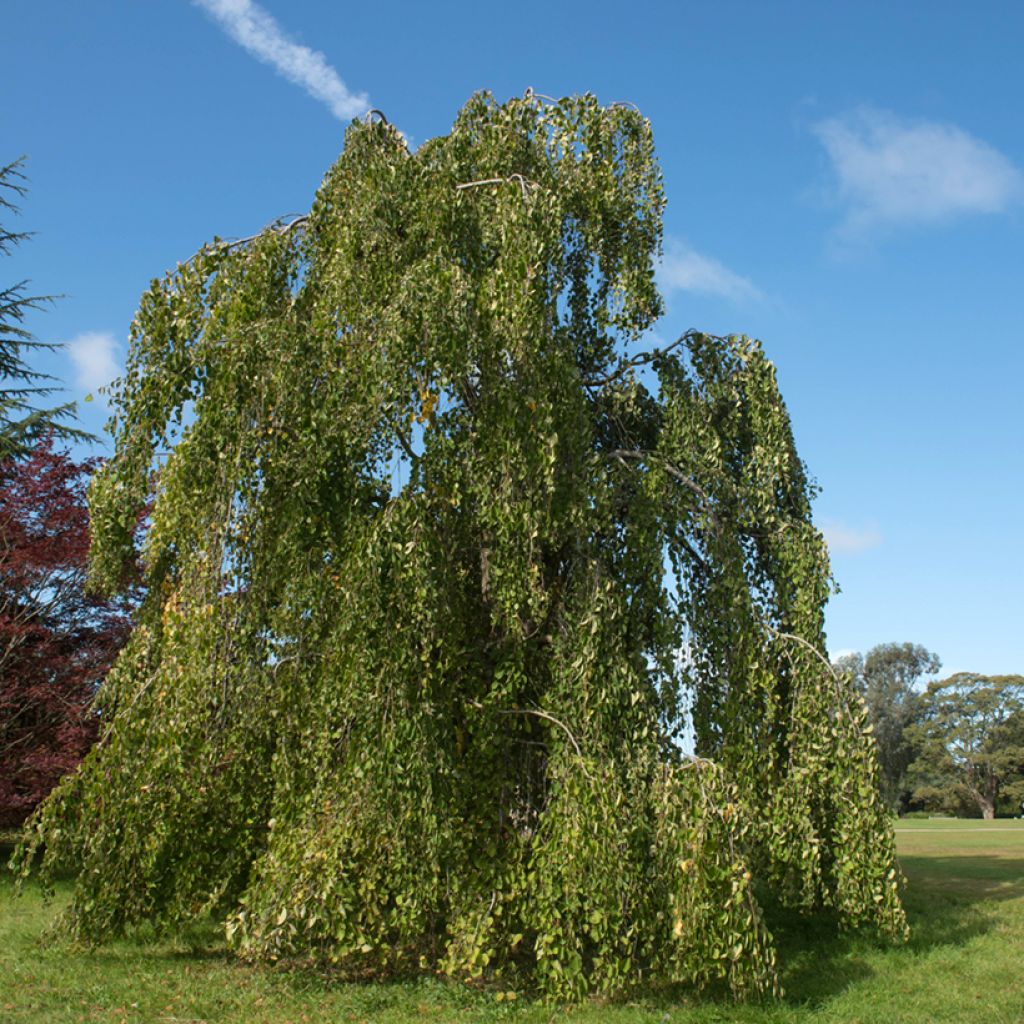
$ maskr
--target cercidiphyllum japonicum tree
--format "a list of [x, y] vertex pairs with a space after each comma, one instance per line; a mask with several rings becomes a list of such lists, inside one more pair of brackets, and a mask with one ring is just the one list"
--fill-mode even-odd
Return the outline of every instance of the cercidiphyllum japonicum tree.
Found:
[[[637, 342], [662, 311], [652, 268], [660, 248], [663, 193], [648, 121], [629, 106], [601, 107], [591, 95], [549, 102], [530, 93], [504, 104], [476, 95], [447, 134], [414, 150], [381, 117], [354, 124], [308, 215], [232, 245], [216, 241], [149, 288], [134, 324], [128, 368], [114, 395], [116, 452], [92, 487], [94, 585], [116, 590], [130, 562], [137, 507], [157, 488], [144, 552], [149, 592], [140, 623], [98, 698], [106, 730], [96, 749], [42, 810], [21, 863], [41, 844], [45, 871], [69, 865], [79, 873], [68, 921], [75, 935], [98, 940], [145, 920], [165, 925], [212, 912], [224, 920], [232, 946], [248, 957], [309, 957], [380, 970], [409, 965], [532, 987], [559, 999], [646, 982], [723, 980], [738, 994], [775, 990], [774, 950], [754, 893], [904, 935], [891, 831], [877, 793], [875, 755], [862, 704], [847, 679], [831, 675], [822, 632], [829, 577], [825, 547], [810, 518], [810, 490], [771, 365], [756, 342], [689, 334], [664, 350], [637, 354]], [[685, 757], [676, 741], [691, 696], [698, 757]]]

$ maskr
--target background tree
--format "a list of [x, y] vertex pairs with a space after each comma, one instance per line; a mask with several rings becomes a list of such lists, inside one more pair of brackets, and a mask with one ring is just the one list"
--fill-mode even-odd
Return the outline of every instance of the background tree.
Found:
[[[561, 997], [624, 989], [642, 980], [726, 981], [737, 992], [775, 989], [774, 947], [755, 895], [758, 883], [789, 904], [904, 935], [892, 839], [862, 700], [824, 657], [823, 608], [830, 586], [825, 543], [811, 521], [811, 490], [770, 363], [757, 342], [692, 333], [657, 351], [638, 344], [662, 310], [654, 279], [664, 201], [649, 123], [633, 108], [576, 96], [555, 102], [530, 94], [501, 105], [479, 94], [461, 111], [450, 133], [412, 150], [378, 114], [353, 125], [308, 214], [239, 242], [208, 245], [143, 295], [115, 404], [116, 452], [91, 485], [93, 584], [116, 591], [137, 554], [131, 531], [161, 452], [167, 452], [143, 549], [148, 588], [139, 623], [99, 695], [109, 732], [41, 810], [21, 864], [42, 844], [45, 872], [64, 864], [79, 873], [67, 924], [77, 935], [101, 939], [147, 919], [168, 924], [212, 911], [243, 955], [320, 957], [360, 971], [417, 965], [471, 978], [487, 973]], [[675, 740], [691, 707], [699, 757], [685, 758]]]
[[965, 803], [974, 806], [986, 820], [994, 818], [1001, 796], [1012, 798], [1014, 812], [1020, 799], [1024, 798], [1024, 677], [1018, 675], [986, 676], [973, 673], [960, 673], [930, 685], [924, 697], [923, 721], [913, 730], [920, 751], [909, 772], [915, 783], [914, 797], [935, 808], [954, 811]]
[[887, 643], [875, 646], [864, 656], [857, 653], [843, 657], [836, 662], [837, 669], [851, 674], [866, 704], [878, 749], [881, 793], [886, 804], [895, 811], [904, 808], [909, 792], [906, 776], [908, 766], [916, 755], [907, 731], [920, 717], [922, 710], [921, 696], [916, 687], [923, 677], [938, 672], [942, 665], [938, 657], [921, 646], [908, 643]]
[[[0, 286], [0, 462], [10, 456], [27, 454], [33, 442], [47, 436], [70, 440], [90, 440], [91, 436], [65, 422], [74, 416], [75, 403], [66, 403], [48, 408], [38, 408], [38, 403], [58, 389], [54, 378], [31, 367], [25, 356], [31, 353], [55, 349], [59, 346], [38, 341], [24, 326], [27, 315], [52, 300], [50, 296], [33, 295], [27, 291], [28, 282], [22, 281], [6, 287]], [[23, 158], [0, 167], [0, 210], [12, 214], [19, 212], [16, 200], [25, 195]], [[0, 255], [9, 255], [14, 247], [28, 238], [28, 233], [14, 231], [0, 223]]]
[[99, 684], [128, 633], [131, 589], [116, 602], [85, 597], [84, 588], [89, 537], [85, 487], [96, 461], [76, 462], [46, 441], [37, 445], [27, 457], [0, 462], [0, 827], [18, 827], [63, 775], [75, 768], [95, 739], [98, 721], [91, 707]]

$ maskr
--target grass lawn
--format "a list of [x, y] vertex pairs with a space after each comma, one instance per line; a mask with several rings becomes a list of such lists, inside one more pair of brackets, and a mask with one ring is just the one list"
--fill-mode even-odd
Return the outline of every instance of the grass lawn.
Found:
[[40, 944], [39, 936], [56, 911], [32, 889], [15, 899], [8, 874], [0, 880], [0, 1023], [103, 1022], [186, 1024], [318, 1024], [322, 1022], [506, 1022], [548, 1024], [562, 1021], [619, 1023], [748, 1022], [779, 1024], [794, 1022], [1014, 1024], [1024, 1023], [1024, 822], [907, 820], [897, 831], [901, 860], [910, 883], [905, 901], [914, 933], [908, 946], [884, 947], [863, 936], [837, 936], [824, 926], [794, 919], [774, 922], [787, 996], [779, 1003], [746, 1006], [683, 992], [612, 1004], [592, 1002], [569, 1011], [527, 1001], [497, 1002], [495, 994], [430, 980], [382, 985], [332, 983], [312, 973], [245, 966], [228, 957], [212, 932], [168, 942], [121, 942], [95, 950]]

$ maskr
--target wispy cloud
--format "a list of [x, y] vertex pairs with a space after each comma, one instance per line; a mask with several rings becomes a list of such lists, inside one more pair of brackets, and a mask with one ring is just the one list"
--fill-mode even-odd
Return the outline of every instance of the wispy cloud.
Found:
[[859, 652], [850, 648], [843, 648], [830, 653], [829, 660], [834, 665], [842, 659], [852, 656], [856, 656]]
[[84, 332], [70, 340], [66, 347], [75, 369], [74, 383], [76, 388], [91, 393], [113, 381], [122, 371], [118, 358], [119, 354], [119, 347], [113, 335], [108, 332]]
[[834, 520], [827, 520], [821, 525], [821, 529], [831, 553], [851, 554], [858, 553], [877, 547], [882, 543], [882, 537], [880, 531], [875, 527], [859, 528], [846, 525]]
[[323, 54], [290, 40], [271, 15], [252, 0], [192, 0], [195, 4], [205, 10], [233, 40], [258, 59], [270, 65], [283, 77], [305, 89], [309, 95], [327, 105], [336, 117], [344, 121], [359, 116], [369, 108], [368, 97], [362, 93], [352, 93]]
[[846, 115], [821, 121], [812, 128], [828, 153], [836, 179], [835, 192], [846, 213], [840, 232], [852, 237], [882, 226], [936, 223], [964, 214], [1001, 212], [1024, 197], [1024, 178], [1011, 161], [999, 151], [952, 124], [900, 118], [893, 113], [872, 108], [863, 108]]
[[722, 297], [737, 302], [759, 300], [764, 297], [761, 291], [748, 279], [734, 272], [718, 261], [702, 254], [678, 240], [670, 240], [666, 247], [666, 254], [659, 273], [660, 282], [665, 291], [686, 291]]

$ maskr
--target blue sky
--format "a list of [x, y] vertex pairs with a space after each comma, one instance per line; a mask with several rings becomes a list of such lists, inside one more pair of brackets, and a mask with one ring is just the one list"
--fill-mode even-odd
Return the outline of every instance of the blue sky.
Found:
[[[5, 0], [0, 162], [27, 153], [31, 187], [20, 223], [37, 237], [1, 265], [5, 281], [30, 277], [35, 289], [66, 296], [31, 325], [39, 337], [71, 346], [49, 366], [78, 398], [117, 372], [136, 301], [147, 282], [213, 236], [248, 235], [276, 216], [305, 209], [341, 144], [345, 120], [372, 103], [416, 143], [446, 131], [459, 107], [478, 88], [497, 94], [595, 92], [602, 101], [631, 100], [653, 121], [668, 197], [664, 338], [691, 327], [760, 336], [777, 365], [802, 455], [822, 488], [815, 515], [828, 536], [841, 593], [830, 605], [827, 630], [833, 653], [908, 639], [938, 652], [947, 671], [1023, 672], [1021, 504], [1024, 499], [1024, 434], [1020, 414], [1024, 304], [1024, 132], [1018, 101], [1024, 93], [1024, 6], [1018, 3], [850, 2], [559, 3], [548, 5], [383, 2], [375, 7], [317, 0], [88, 0]], [[97, 402], [82, 406], [85, 425], [98, 431], [104, 412]]]

